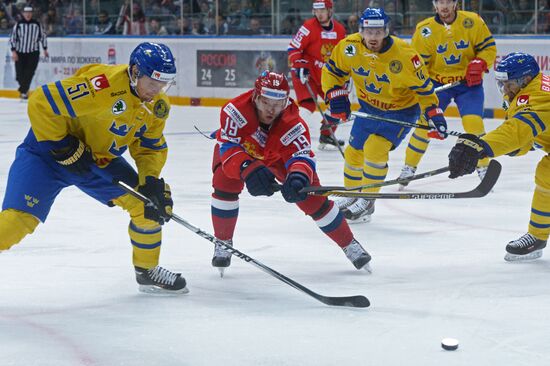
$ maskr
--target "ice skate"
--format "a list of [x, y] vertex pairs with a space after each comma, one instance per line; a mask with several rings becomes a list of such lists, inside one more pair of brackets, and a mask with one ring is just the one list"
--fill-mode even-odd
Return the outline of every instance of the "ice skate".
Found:
[[136, 279], [139, 285], [139, 292], [156, 294], [160, 293], [169, 294], [181, 294], [189, 292], [186, 286], [186, 280], [181, 275], [181, 273], [174, 273], [159, 266], [149, 269], [135, 267]]
[[369, 273], [372, 273], [372, 269], [371, 269], [369, 264], [371, 257], [365, 249], [361, 245], [357, 240], [353, 239], [351, 243], [343, 249], [346, 256], [352, 263], [355, 267], [355, 268], [359, 270], [363, 269]]
[[334, 202], [337, 207], [341, 210], [343, 210], [350, 206], [357, 201], [357, 198], [349, 197], [340, 197], [332, 200], [334, 201]]
[[[398, 178], [399, 180], [403, 180], [408, 179], [414, 176], [416, 171], [416, 167], [413, 167], [408, 165], [404, 165], [400, 174]], [[408, 186], [409, 182], [402, 182], [404, 183], [399, 183], [398, 191], [399, 190], [400, 191], [404, 190], [404, 188]]]
[[[225, 268], [229, 267], [231, 263], [231, 253], [223, 249], [221, 245], [215, 244], [214, 254], [212, 260], [212, 266], [218, 268], [221, 277], [223, 277]], [[232, 239], [230, 239], [222, 242], [232, 247], [233, 245]]]
[[375, 200], [372, 199], [358, 198], [355, 202], [341, 211], [344, 213], [344, 216], [350, 224], [366, 222], [371, 222], [371, 216], [374, 212], [375, 208], [374, 206]]
[[340, 139], [334, 139], [332, 136], [328, 135], [320, 135], [318, 149], [321, 150], [334, 150], [338, 149], [338, 145], [342, 147], [345, 145], [345, 141]]
[[537, 259], [542, 256], [542, 251], [546, 246], [547, 241], [538, 239], [529, 233], [528, 233], [515, 240], [510, 241], [506, 247], [506, 254], [504, 258], [507, 261], [527, 261]]

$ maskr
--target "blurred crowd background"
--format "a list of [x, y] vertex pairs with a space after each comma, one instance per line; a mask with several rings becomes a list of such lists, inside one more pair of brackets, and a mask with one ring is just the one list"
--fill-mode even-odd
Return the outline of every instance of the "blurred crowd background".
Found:
[[[148, 35], [157, 36], [174, 35], [290, 35], [295, 33], [303, 21], [311, 17], [311, 0], [128, 0], [55, 0], [51, 1], [35, 0], [0, 1], [0, 34], [9, 34], [25, 5], [33, 5], [35, 19], [39, 20], [49, 36], [86, 35]], [[550, 34], [550, 0], [464, 0], [459, 2], [461, 9], [473, 11], [481, 15], [494, 34]], [[431, 0], [334, 0], [334, 16], [347, 27], [349, 33], [356, 32], [358, 28], [358, 16], [367, 7], [383, 7], [392, 19], [392, 33], [398, 35], [411, 35], [417, 22], [434, 14]]]

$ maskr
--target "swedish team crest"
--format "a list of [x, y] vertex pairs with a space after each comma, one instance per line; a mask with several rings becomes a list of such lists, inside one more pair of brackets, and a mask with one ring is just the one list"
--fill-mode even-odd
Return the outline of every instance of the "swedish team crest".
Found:
[[356, 48], [355, 46], [350, 44], [351, 45], [346, 46], [344, 52], [346, 56], [350, 57], [355, 55], [356, 53]]
[[396, 74], [401, 72], [403, 67], [401, 62], [398, 60], [392, 60], [389, 65], [389, 68], [391, 72]]
[[112, 113], [116, 115], [117, 115], [121, 114], [126, 111], [127, 108], [126, 104], [123, 99], [119, 99], [113, 104], [112, 109]]
[[470, 18], [466, 18], [465, 20], [464, 18], [463, 24], [464, 28], [468, 29], [473, 27], [473, 20]]
[[169, 108], [167, 104], [163, 99], [159, 99], [159, 100], [155, 102], [153, 109], [154, 115], [158, 118], [164, 118], [168, 115], [169, 111]]

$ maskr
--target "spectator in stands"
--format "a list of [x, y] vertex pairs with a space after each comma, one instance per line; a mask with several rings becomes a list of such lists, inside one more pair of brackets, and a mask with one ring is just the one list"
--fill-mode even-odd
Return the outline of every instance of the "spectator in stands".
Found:
[[209, 34], [220, 35], [227, 35], [229, 31], [229, 26], [227, 22], [225, 17], [222, 15], [218, 15], [216, 24], [213, 25], [209, 30]]
[[297, 8], [290, 8], [286, 16], [283, 20], [281, 24], [281, 34], [287, 34], [292, 35], [296, 33], [298, 29], [303, 23], [303, 21], [300, 15], [300, 10]]
[[11, 32], [11, 28], [8, 21], [7, 17], [2, 17], [0, 20], [0, 34], [4, 34], [2, 35], [8, 34]]
[[161, 24], [161, 20], [158, 18], [154, 17], [150, 19], [149, 28], [149, 35], [153, 35], [160, 36], [168, 35], [168, 32], [165, 27]]
[[204, 35], [208, 33], [208, 31], [204, 26], [200, 18], [198, 17], [193, 17], [191, 20], [191, 34], [194, 35]]
[[106, 35], [115, 33], [115, 27], [106, 10], [101, 10], [96, 18], [93, 30], [93, 34], [98, 35]]
[[356, 14], [352, 14], [347, 18], [346, 25], [346, 29], [348, 34], [357, 33], [359, 30], [359, 18]]
[[117, 29], [121, 29], [123, 35], [148, 35], [148, 24], [144, 13], [139, 3], [135, 2], [132, 4], [133, 19], [131, 19], [130, 8], [127, 3], [123, 4], [121, 8], [121, 12], [122, 16], [119, 17], [119, 21], [117, 23]]
[[546, 33], [546, 34], [550, 33], [550, 0], [546, 0], [541, 2], [540, 4], [539, 10], [538, 29], [538, 33]]
[[534, 2], [527, 0], [519, 0], [517, 8], [518, 9], [511, 14], [512, 17], [511, 20], [516, 26], [513, 28], [517, 31], [521, 33], [534, 33]]
[[57, 14], [57, 9], [53, 6], [49, 6], [47, 13], [43, 14], [42, 19], [42, 23], [45, 31], [48, 36], [62, 36], [65, 32], [63, 26]]
[[403, 28], [402, 14], [397, 12], [396, 5], [396, 1], [391, 0], [386, 2], [384, 6], [384, 10], [391, 19], [390, 26], [390, 34], [395, 35], [399, 34]]
[[78, 7], [74, 7], [72, 11], [66, 18], [66, 31], [68, 35], [83, 34], [83, 24], [84, 26], [83, 19], [81, 9]]
[[176, 35], [186, 35], [191, 34], [191, 23], [188, 17], [184, 16], [183, 18], [177, 18], [176, 23], [176, 27], [173, 34]]
[[251, 17], [253, 18], [250, 18], [248, 29], [246, 30], [246, 34], [251, 35], [264, 35], [265, 31], [262, 29], [260, 20], [256, 17]]

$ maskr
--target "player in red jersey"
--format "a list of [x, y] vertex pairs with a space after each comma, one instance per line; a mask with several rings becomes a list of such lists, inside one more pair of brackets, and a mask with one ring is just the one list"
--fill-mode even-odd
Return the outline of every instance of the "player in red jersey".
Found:
[[[252, 196], [272, 196], [277, 189], [276, 180], [282, 182], [281, 193], [287, 202], [296, 203], [299, 208], [313, 219], [322, 231], [342, 248], [348, 258], [357, 269], [365, 269], [370, 272], [368, 264], [371, 257], [354, 237], [346, 221], [336, 205], [325, 197], [308, 195], [299, 191], [304, 187], [321, 185], [315, 169], [315, 158], [311, 148], [309, 128], [299, 114], [298, 106], [289, 97], [290, 90], [287, 79], [281, 74], [265, 71], [255, 81], [255, 88], [231, 100], [223, 106], [220, 117], [221, 127], [216, 133], [218, 143], [214, 150], [212, 167], [213, 171], [212, 218], [215, 236], [231, 246], [239, 208], [239, 196], [245, 185]], [[223, 268], [230, 266], [230, 254], [217, 245], [211, 265], [219, 268], [223, 276]]]
[[[311, 113], [315, 112], [316, 104], [304, 83], [309, 83], [315, 98], [319, 96], [324, 97], [321, 85], [321, 71], [324, 64], [330, 57], [333, 49], [339, 41], [345, 38], [346, 34], [345, 26], [332, 18], [332, 11], [333, 5], [332, 0], [313, 0], [313, 18], [308, 19], [299, 29], [289, 44], [288, 53], [289, 63], [292, 68], [292, 80], [299, 106]], [[319, 148], [323, 149], [328, 146], [344, 145], [344, 140], [334, 141], [329, 130], [322, 128]]]

